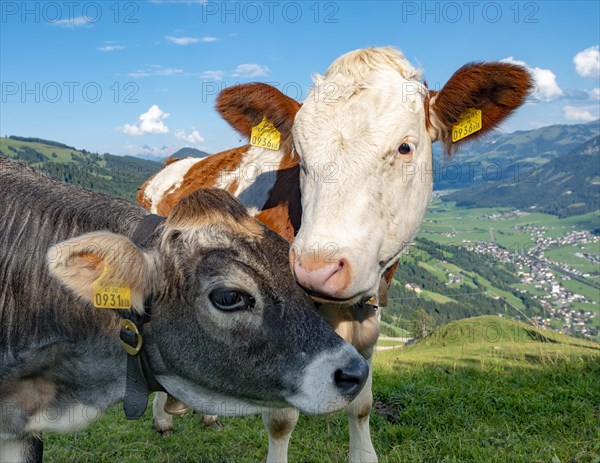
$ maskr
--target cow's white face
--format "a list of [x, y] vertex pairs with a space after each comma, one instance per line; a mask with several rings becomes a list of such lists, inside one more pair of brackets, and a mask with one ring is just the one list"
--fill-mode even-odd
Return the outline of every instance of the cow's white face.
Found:
[[296, 116], [293, 130], [295, 147], [301, 163], [302, 224], [293, 246], [294, 269], [299, 281], [316, 294], [346, 300], [373, 293], [379, 282], [380, 276], [417, 233], [428, 203], [432, 189], [431, 138], [426, 130], [424, 100], [427, 94], [425, 87], [416, 79], [417, 72], [407, 64], [405, 69], [379, 69], [365, 72], [362, 79], [351, 73], [328, 72], [323, 78], [318, 78], [311, 92]]
[[[452, 129], [467, 112], [478, 111], [481, 117], [481, 129], [465, 139], [470, 141], [493, 129], [515, 109], [523, 104], [532, 87], [532, 78], [523, 67], [506, 63], [471, 63], [458, 69], [439, 92], [429, 91], [421, 81], [420, 74], [397, 49], [385, 47], [352, 51], [335, 60], [323, 76], [315, 77], [315, 84], [302, 106], [272, 87], [259, 82], [226, 89], [218, 97], [217, 110], [243, 136], [250, 137], [251, 129], [267, 117], [282, 134], [281, 152], [293, 156], [292, 143], [300, 163], [300, 184], [302, 208], [301, 224], [290, 252], [291, 261], [296, 280], [315, 297], [330, 301], [350, 303], [372, 295], [377, 288], [381, 275], [416, 235], [430, 197], [432, 186], [431, 144], [438, 139], [450, 155], [463, 140], [452, 141]], [[284, 182], [278, 186], [279, 204], [283, 209], [295, 203], [295, 178], [277, 175]], [[282, 168], [293, 175], [296, 166]], [[276, 222], [275, 229], [281, 233], [282, 229]]]
[[294, 120], [293, 137], [301, 168], [302, 223], [290, 252], [293, 270], [297, 281], [314, 296], [342, 302], [354, 302], [374, 294], [382, 275], [415, 236], [422, 220], [432, 191], [432, 142], [439, 139], [450, 154], [459, 143], [452, 142], [451, 130], [466, 112], [475, 108], [481, 115], [481, 129], [469, 141], [493, 129], [517, 107], [523, 104], [532, 86], [531, 78], [524, 68], [504, 63], [476, 63], [461, 67], [439, 92], [429, 92], [421, 80], [419, 73], [397, 50], [390, 48], [373, 48], [350, 52], [334, 61], [323, 77], [316, 76], [314, 86]]

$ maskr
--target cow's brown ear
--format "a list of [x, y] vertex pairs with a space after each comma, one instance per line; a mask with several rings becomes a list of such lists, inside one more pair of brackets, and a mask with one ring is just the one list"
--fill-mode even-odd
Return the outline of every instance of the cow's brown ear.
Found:
[[253, 127], [258, 125], [264, 117], [271, 121], [281, 134], [281, 149], [291, 150], [292, 144], [292, 125], [296, 114], [301, 105], [272, 86], [262, 83], [250, 83], [229, 87], [222, 91], [217, 98], [216, 109], [227, 122], [239, 133], [244, 137], [249, 138]]
[[[74, 293], [98, 307], [121, 309], [131, 308], [141, 313], [144, 309], [144, 301], [151, 293], [156, 280], [156, 266], [152, 264], [152, 258], [141, 250], [125, 236], [107, 232], [94, 232], [69, 239], [51, 247], [46, 256], [50, 273]], [[111, 293], [118, 297], [112, 298]]]
[[[439, 92], [430, 92], [428, 129], [433, 140], [440, 140], [448, 154], [453, 154], [459, 145], [473, 140], [493, 130], [517, 108], [523, 104], [533, 88], [533, 78], [523, 66], [497, 62], [472, 63], [459, 68]], [[473, 125], [460, 127], [459, 122], [464, 121], [470, 113], [472, 117]], [[477, 127], [477, 121], [480, 117], [481, 127]]]

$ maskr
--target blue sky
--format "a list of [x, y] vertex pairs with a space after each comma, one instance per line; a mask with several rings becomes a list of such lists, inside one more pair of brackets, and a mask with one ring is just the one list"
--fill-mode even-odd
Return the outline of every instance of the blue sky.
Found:
[[313, 72], [323, 73], [334, 59], [349, 50], [371, 46], [391, 45], [401, 49], [412, 63], [422, 68], [430, 88], [440, 87], [461, 65], [471, 61], [506, 59], [527, 64], [539, 81], [535, 97], [501, 128], [506, 131], [525, 130], [557, 123], [579, 123], [599, 118], [599, 2], [528, 1], [524, 2], [321, 1], [245, 2], [226, 1], [52, 1], [30, 2], [2, 0], [0, 26], [1, 134], [47, 138], [92, 151], [163, 158], [184, 145], [215, 152], [238, 145], [241, 140], [213, 109], [217, 89], [249, 81], [269, 82], [301, 101], [306, 95]]

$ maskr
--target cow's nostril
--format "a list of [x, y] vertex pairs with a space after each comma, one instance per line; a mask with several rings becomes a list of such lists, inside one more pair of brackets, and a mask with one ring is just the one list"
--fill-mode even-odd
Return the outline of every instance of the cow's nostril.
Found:
[[340, 393], [344, 396], [354, 397], [359, 393], [365, 383], [369, 373], [369, 369], [368, 365], [363, 359], [351, 363], [342, 369], [336, 370], [334, 374], [334, 381]]
[[295, 260], [291, 263], [293, 273], [298, 283], [307, 290], [316, 293], [336, 298], [340, 298], [350, 283], [352, 278], [352, 273], [351, 266], [346, 258], [342, 258], [332, 261], [322, 260], [320, 255], [319, 260], [313, 261], [309, 258], [304, 258], [297, 256], [294, 252], [290, 252], [290, 258]]

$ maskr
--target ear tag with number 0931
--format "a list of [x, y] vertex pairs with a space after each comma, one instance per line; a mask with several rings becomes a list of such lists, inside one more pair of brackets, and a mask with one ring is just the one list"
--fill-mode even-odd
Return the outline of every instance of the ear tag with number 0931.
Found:
[[95, 308], [118, 309], [131, 309], [131, 288], [121, 280], [110, 280], [106, 283], [102, 282], [108, 272], [108, 266], [106, 263], [103, 271], [98, 279], [93, 282], [93, 303]]

